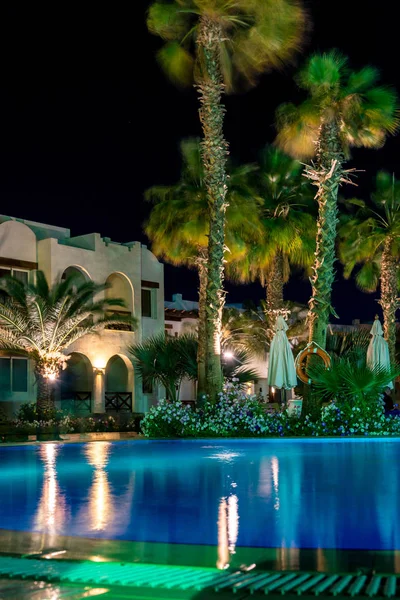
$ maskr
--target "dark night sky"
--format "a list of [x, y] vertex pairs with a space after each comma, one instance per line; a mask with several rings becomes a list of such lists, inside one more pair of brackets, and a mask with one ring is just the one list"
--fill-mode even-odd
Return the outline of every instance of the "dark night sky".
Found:
[[[148, 209], [142, 198], [143, 191], [152, 184], [173, 183], [179, 175], [178, 143], [182, 137], [200, 134], [195, 91], [177, 91], [164, 77], [153, 58], [160, 41], [149, 35], [145, 26], [146, 0], [127, 3], [81, 3], [76, 11], [65, 3], [46, 4], [28, 3], [0, 10], [1, 77], [0, 84], [0, 213], [67, 227], [76, 235], [95, 231], [118, 241], [146, 240], [140, 228]], [[350, 56], [351, 64], [357, 68], [369, 62], [381, 68], [383, 82], [395, 85], [400, 92], [400, 71], [398, 67], [398, 28], [390, 0], [381, 0], [378, 11], [376, 0], [308, 0], [307, 5], [313, 24], [304, 53], [337, 47]], [[275, 108], [283, 101], [296, 99], [298, 93], [292, 80], [295, 67], [288, 67], [284, 72], [265, 75], [256, 90], [227, 98], [226, 134], [233, 157], [244, 162], [254, 160], [260, 147], [275, 136], [273, 121]], [[359, 174], [359, 195], [367, 197], [377, 168], [396, 170], [400, 141], [400, 136], [389, 141], [381, 151], [354, 151], [351, 165], [367, 171]], [[371, 321], [377, 308], [374, 296], [359, 293], [352, 282], [344, 282], [338, 274], [334, 295], [334, 303], [343, 323], [355, 318]], [[166, 297], [176, 291], [191, 299], [195, 299], [197, 281], [194, 273], [166, 266]], [[249, 286], [228, 286], [228, 301], [257, 300], [263, 296], [262, 288], [256, 284]], [[296, 276], [287, 287], [287, 298], [306, 302], [309, 295], [309, 284]]]

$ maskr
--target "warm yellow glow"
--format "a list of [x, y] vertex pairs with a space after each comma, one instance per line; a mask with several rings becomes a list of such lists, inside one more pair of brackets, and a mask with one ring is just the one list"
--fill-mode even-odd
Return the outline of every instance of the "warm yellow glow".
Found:
[[231, 555], [235, 554], [236, 543], [237, 541], [239, 526], [238, 503], [238, 499], [236, 495], [232, 495], [227, 498], [221, 498], [218, 513], [218, 559], [216, 565], [218, 569], [228, 569]]
[[56, 374], [54, 373], [50, 373], [47, 377], [48, 379], [52, 381], [56, 380]]
[[229, 567], [229, 560], [230, 556], [229, 551], [228, 532], [227, 525], [227, 504], [225, 498], [221, 498], [219, 506], [218, 517], [218, 559], [216, 565], [218, 569], [225, 569]]
[[113, 506], [111, 490], [106, 470], [107, 465], [111, 448], [111, 444], [108, 442], [89, 444], [85, 447], [84, 452], [89, 464], [95, 468], [91, 487], [89, 491], [88, 511], [89, 523], [88, 523], [90, 531], [101, 531], [107, 528], [113, 516]]
[[271, 393], [274, 393], [275, 391], [275, 387], [271, 386]]
[[107, 588], [93, 588], [87, 591], [82, 594], [81, 598], [85, 598], [90, 597], [102, 595], [109, 592], [110, 590]]
[[57, 479], [56, 462], [59, 447], [53, 443], [48, 443], [40, 446], [39, 452], [40, 457], [44, 464], [44, 476], [43, 485], [40, 498], [35, 516], [35, 529], [38, 529], [44, 533], [54, 534], [53, 535], [62, 533], [63, 528], [66, 516], [66, 508], [65, 499], [60, 490]]
[[104, 370], [106, 367], [107, 361], [103, 358], [99, 357], [95, 359], [95, 360], [93, 363], [94, 368], [100, 370]]

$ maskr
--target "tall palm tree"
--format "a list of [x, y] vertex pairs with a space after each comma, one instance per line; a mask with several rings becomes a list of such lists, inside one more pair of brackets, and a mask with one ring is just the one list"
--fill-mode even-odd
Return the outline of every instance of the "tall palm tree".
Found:
[[341, 183], [350, 181], [350, 172], [343, 169], [351, 147], [379, 148], [383, 145], [388, 134], [394, 134], [398, 126], [396, 92], [389, 88], [377, 85], [379, 73], [375, 68], [366, 67], [358, 71], [348, 69], [347, 58], [335, 51], [312, 55], [297, 78], [299, 86], [310, 95], [300, 106], [285, 104], [277, 112], [278, 142], [285, 151], [302, 159], [316, 158], [304, 172], [317, 187], [318, 215], [315, 262], [313, 268], [309, 321], [310, 326], [309, 339], [325, 349], [327, 327], [330, 315], [335, 314], [331, 302], [331, 294], [334, 277], [335, 247], [337, 220], [337, 202], [338, 190]]
[[24, 283], [12, 277], [0, 278], [0, 290], [3, 292], [0, 297], [0, 349], [22, 353], [33, 360], [38, 389], [37, 394], [37, 404], [38, 414], [43, 416], [53, 406], [51, 382], [57, 379], [62, 369], [66, 367], [67, 357], [64, 353], [65, 349], [83, 336], [103, 329], [109, 323], [135, 323], [135, 319], [107, 312], [112, 308], [124, 306], [123, 300], [105, 298], [94, 300], [94, 296], [104, 290], [106, 286], [88, 282], [80, 284], [74, 275], [56, 283], [50, 288], [43, 272], [38, 270], [35, 283]]
[[[206, 347], [206, 298], [208, 255], [208, 236], [209, 226], [207, 214], [208, 197], [204, 181], [204, 172], [201, 156], [201, 146], [199, 138], [189, 138], [182, 141], [180, 147], [182, 166], [180, 180], [172, 186], [155, 186], [146, 191], [145, 198], [155, 203], [145, 227], [145, 231], [152, 243], [152, 250], [158, 256], [177, 266], [183, 265], [197, 269], [199, 275], [198, 372], [198, 393], [201, 398], [206, 391], [206, 374], [205, 369]], [[227, 211], [226, 243], [229, 250], [227, 260], [235, 259], [245, 254], [248, 240], [256, 238], [259, 228], [256, 201], [248, 182], [250, 174], [255, 170], [252, 165], [233, 167], [228, 162], [228, 169], [230, 184], [228, 196], [229, 204]]]
[[259, 279], [266, 289], [266, 303], [265, 307], [270, 339], [273, 334], [276, 317], [284, 307], [283, 289], [289, 278], [291, 266], [309, 269], [313, 263], [315, 248], [315, 210], [311, 185], [303, 175], [303, 168], [300, 162], [292, 158], [277, 148], [267, 145], [260, 154], [259, 168], [255, 175], [254, 187], [259, 200], [259, 208], [262, 242], [253, 243], [246, 254], [233, 261], [227, 266], [228, 274], [244, 282]]
[[151, 5], [148, 16], [148, 27], [151, 32], [162, 37], [165, 43], [158, 56], [161, 64], [173, 80], [181, 84], [195, 82], [199, 93], [200, 106], [199, 115], [203, 131], [202, 154], [205, 187], [207, 192], [209, 224], [206, 305], [206, 321], [207, 325], [206, 352], [207, 388], [211, 397], [215, 398], [222, 387], [220, 348], [221, 313], [224, 300], [223, 286], [224, 266], [224, 237], [228, 182], [226, 170], [228, 147], [223, 134], [223, 124], [225, 109], [222, 103], [222, 94], [233, 89], [234, 76], [245, 81], [250, 85], [255, 83], [257, 74], [286, 62], [298, 50], [304, 28], [305, 16], [298, 0], [157, 0]]
[[395, 364], [395, 351], [396, 335], [395, 314], [398, 307], [398, 301], [400, 254], [400, 182], [387, 172], [381, 170], [376, 177], [376, 188], [369, 205], [360, 200], [351, 200], [347, 203], [356, 207], [356, 213], [349, 217], [344, 219], [339, 231], [339, 255], [344, 267], [344, 274], [346, 278], [350, 276], [356, 265], [362, 265], [356, 276], [356, 283], [363, 291], [372, 292], [380, 287], [380, 303], [382, 307], [384, 319], [384, 334], [389, 346], [391, 362]]

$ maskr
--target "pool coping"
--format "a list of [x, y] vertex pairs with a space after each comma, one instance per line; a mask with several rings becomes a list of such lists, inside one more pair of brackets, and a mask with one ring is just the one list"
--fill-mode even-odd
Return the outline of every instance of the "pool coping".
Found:
[[[95, 562], [129, 562], [203, 568], [215, 568], [220, 559], [217, 545], [178, 544], [171, 543], [128, 541], [63, 535], [0, 529], [0, 554], [35, 557], [55, 555], [59, 560], [87, 560]], [[269, 548], [236, 546], [234, 554], [230, 556], [230, 568], [239, 568], [245, 565], [254, 565], [263, 570], [286, 571], [295, 572], [300, 570], [332, 573], [341, 572], [355, 572], [361, 569], [373, 570], [400, 575], [400, 550], [349, 550], [313, 548], [302, 549], [286, 547]]]
[[254, 443], [266, 442], [271, 441], [284, 443], [303, 442], [318, 443], [322, 442], [326, 443], [333, 442], [345, 443], [350, 442], [400, 442], [400, 435], [358, 436], [287, 436], [283, 437], [279, 436], [257, 437], [215, 437], [209, 438], [205, 437], [187, 438], [163, 438], [147, 437], [143, 434], [132, 432], [91, 432], [89, 433], [82, 433], [60, 434], [60, 439], [56, 440], [37, 440], [35, 435], [30, 435], [28, 441], [20, 442], [15, 441], [9, 442], [1, 442], [0, 447], [19, 446], [35, 446], [40, 444], [57, 443], [55, 444], [74, 443], [83, 443], [99, 441], [122, 442], [132, 441], [143, 442], [188, 443], [218, 443], [222, 442], [231, 443], [243, 442]]
[[237, 569], [229, 571], [220, 571], [212, 569], [128, 563], [97, 563], [86, 561], [65, 561], [20, 557], [0, 556], [0, 577], [21, 580], [42, 581], [67, 585], [99, 585], [108, 592], [114, 590], [129, 593], [128, 597], [186, 599], [232, 598], [232, 594], [239, 592], [238, 599], [243, 600], [252, 596], [271, 595], [275, 597], [295, 594], [304, 598], [321, 597], [334, 597], [338, 598], [366, 596], [370, 597], [389, 598], [395, 596], [399, 588], [400, 576], [383, 573], [352, 573], [340, 572], [333, 574], [312, 571], [282, 572]]

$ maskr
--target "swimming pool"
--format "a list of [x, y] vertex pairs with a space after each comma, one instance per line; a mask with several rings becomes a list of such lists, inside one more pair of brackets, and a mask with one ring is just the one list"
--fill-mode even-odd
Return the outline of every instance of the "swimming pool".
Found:
[[398, 462], [400, 442], [396, 440], [271, 440], [221, 440], [97, 442], [82, 444], [64, 444], [48, 443], [35, 446], [12, 446], [0, 448], [0, 529], [63, 536], [154, 544], [207, 546], [217, 548], [219, 566], [223, 566], [238, 549], [321, 549], [391, 551], [400, 550], [400, 525], [399, 510], [400, 476]]

